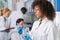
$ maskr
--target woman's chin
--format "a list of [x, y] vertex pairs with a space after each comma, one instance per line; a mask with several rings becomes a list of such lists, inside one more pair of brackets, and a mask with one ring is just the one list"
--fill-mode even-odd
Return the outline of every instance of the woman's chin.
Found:
[[37, 16], [35, 17], [39, 19], [41, 17]]

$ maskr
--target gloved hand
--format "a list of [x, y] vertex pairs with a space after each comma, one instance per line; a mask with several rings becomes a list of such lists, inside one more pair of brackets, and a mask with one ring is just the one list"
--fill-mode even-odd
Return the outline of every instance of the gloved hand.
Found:
[[17, 31], [21, 36], [22, 32], [22, 27], [18, 26], [17, 29]]
[[29, 34], [25, 34], [24, 36], [24, 40], [32, 40]]

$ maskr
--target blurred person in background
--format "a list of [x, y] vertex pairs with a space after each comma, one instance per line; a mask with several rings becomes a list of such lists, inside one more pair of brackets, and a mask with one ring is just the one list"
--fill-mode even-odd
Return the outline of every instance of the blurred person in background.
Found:
[[[27, 39], [29, 39], [24, 36], [28, 36], [30, 40], [30, 37], [27, 35], [25, 35], [29, 32], [27, 32], [25, 27], [23, 26], [25, 26], [24, 21], [24, 19], [20, 18], [18, 20], [17, 18], [16, 25], [16, 26], [12, 32], [10, 32], [10, 36], [10, 40], [21, 40], [25, 39], [23, 40]], [[12, 38], [11, 36], [12, 34], [13, 36]]]
[[[16, 11], [12, 11], [10, 16], [9, 16], [10, 28], [15, 28], [16, 27], [16, 23], [17, 19], [21, 18], [24, 19], [24, 17], [21, 11], [19, 10], [14, 10]], [[9, 34], [14, 30], [15, 29], [11, 29]], [[11, 38], [14, 37], [14, 32], [13, 35], [11, 34]], [[9, 37], [10, 37], [10, 36], [9, 36]]]
[[[0, 13], [1, 13], [0, 20], [0, 40], [8, 40], [8, 34], [9, 30], [5, 30], [8, 29], [11, 27], [8, 25], [8, 19], [6, 18], [8, 18], [10, 14], [10, 10], [7, 8], [3, 8], [1, 12]], [[6, 31], [3, 31], [4, 30]]]
[[[24, 19], [21, 18], [17, 19], [17, 21], [16, 21], [16, 27], [14, 28], [14, 30], [12, 30], [12, 32], [10, 32], [10, 38], [11, 40], [23, 40], [23, 37], [22, 36], [23, 36], [23, 31], [24, 29], [23, 29], [24, 28]], [[11, 35], [13, 35], [11, 36]], [[14, 36], [12, 37], [12, 36]]]

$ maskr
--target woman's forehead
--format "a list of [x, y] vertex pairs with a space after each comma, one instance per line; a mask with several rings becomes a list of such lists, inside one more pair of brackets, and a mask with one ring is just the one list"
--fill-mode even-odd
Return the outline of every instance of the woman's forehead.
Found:
[[39, 8], [39, 6], [35, 6], [34, 8]]

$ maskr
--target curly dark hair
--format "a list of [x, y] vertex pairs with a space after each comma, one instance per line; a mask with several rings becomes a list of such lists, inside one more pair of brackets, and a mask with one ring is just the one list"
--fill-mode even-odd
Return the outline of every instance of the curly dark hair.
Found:
[[50, 2], [46, 1], [43, 1], [39, 0], [41, 1], [35, 1], [32, 3], [32, 7], [34, 10], [35, 6], [38, 6], [40, 9], [43, 15], [45, 15], [49, 20], [53, 20], [54, 19], [56, 14], [53, 6]]
[[27, 8], [23, 7], [22, 6], [21, 10], [24, 15], [27, 11]]

